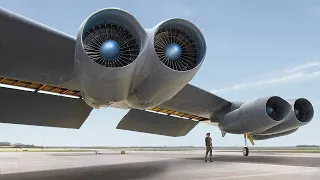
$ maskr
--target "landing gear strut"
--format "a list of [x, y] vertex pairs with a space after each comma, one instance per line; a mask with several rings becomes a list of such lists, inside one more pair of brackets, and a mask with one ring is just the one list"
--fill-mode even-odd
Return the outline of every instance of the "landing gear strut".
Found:
[[246, 134], [244, 134], [245, 144], [245, 148], [244, 146], [242, 151], [244, 156], [248, 156], [249, 154], [249, 148], [247, 146], [247, 139]]

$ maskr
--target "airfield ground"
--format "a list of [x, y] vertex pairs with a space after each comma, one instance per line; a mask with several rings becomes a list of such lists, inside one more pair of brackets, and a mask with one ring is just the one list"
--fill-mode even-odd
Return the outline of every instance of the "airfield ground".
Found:
[[[281, 152], [300, 153], [320, 153], [320, 147], [250, 147], [250, 151], [259, 151], [263, 152], [267, 151], [274, 152]], [[104, 149], [112, 150], [116, 150], [135, 151], [189, 151], [200, 150], [204, 150], [204, 148], [203, 147], [189, 148], [169, 147], [151, 147], [147, 148], [131, 147], [124, 147], [122, 148], [117, 147], [113, 148], [106, 148]], [[219, 151], [227, 152], [228, 151], [233, 152], [242, 150], [242, 147], [214, 147], [214, 150], [218, 152]]]
[[95, 150], [90, 149], [86, 149], [72, 148], [0, 148], [0, 152], [92, 152]]
[[[116, 147], [94, 148], [1, 148], [0, 146], [0, 152], [94, 152], [98, 150], [104, 150], [127, 151], [191, 151], [204, 150], [204, 148], [202, 147]], [[320, 153], [320, 147], [250, 147], [250, 151], [273, 152], [286, 153], [284, 152], [295, 153]], [[214, 147], [214, 150], [217, 152], [221, 151], [224, 152], [232, 152], [241, 151], [243, 147]]]
[[173, 151], [175, 150], [165, 151], [166, 148], [152, 148], [148, 150], [140, 151], [136, 148], [130, 149], [126, 149], [126, 154], [120, 154], [120, 150], [124, 150], [126, 148], [120, 148], [109, 150], [102, 149], [85, 152], [37, 152], [33, 151], [15, 152], [0, 152], [0, 180], [38, 180], [42, 179], [51, 180], [58, 180], [77, 179], [81, 180], [90, 179], [115, 179], [119, 180], [132, 179], [137, 179], [142, 180], [146, 179], [161, 180], [165, 179], [184, 180], [225, 180], [229, 179], [250, 180], [256, 179], [263, 180], [271, 179], [292, 180], [318, 180], [320, 176], [320, 153], [290, 153], [288, 150], [281, 153], [268, 150], [252, 150], [247, 158], [241, 155], [241, 148], [224, 151], [221, 149], [213, 151], [214, 157], [214, 162], [204, 162], [203, 154], [205, 150], [193, 150]]

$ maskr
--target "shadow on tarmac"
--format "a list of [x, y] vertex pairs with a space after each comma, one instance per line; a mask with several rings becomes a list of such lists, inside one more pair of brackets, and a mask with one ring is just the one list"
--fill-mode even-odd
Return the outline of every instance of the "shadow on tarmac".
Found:
[[0, 175], [0, 180], [75, 180], [73, 179], [82, 180], [110, 179], [118, 180], [137, 179], [141, 179], [148, 178], [152, 179], [152, 176], [156, 176], [157, 174], [162, 173], [167, 169], [168, 162], [159, 161], [157, 162], [131, 163], [125, 164], [113, 165], [99, 166], [87, 167], [64, 169], [58, 170], [54, 170], [31, 172], [20, 173], [8, 174]]
[[[222, 155], [224, 156], [213, 156], [213, 161], [233, 162], [248, 163], [268, 164], [281, 165], [295, 166], [316, 167], [320, 167], [320, 158], [316, 157], [294, 157], [274, 156], [250, 156], [250, 155], [246, 157], [240, 155], [238, 156]], [[190, 158], [184, 158], [186, 159], [203, 161], [204, 157], [192, 157]], [[299, 156], [298, 153], [297, 156]]]
[[[121, 180], [134, 179], [152, 179], [156, 177], [160, 174], [171, 170], [180, 168], [184, 169], [190, 165], [195, 165], [200, 167], [204, 164], [206, 164], [203, 157], [197, 155], [192, 157], [175, 157], [174, 160], [154, 161], [135, 163], [131, 163], [114, 165], [110, 165], [87, 167], [74, 168], [31, 172], [8, 174], [0, 175], [0, 180], [71, 180], [75, 179], [80, 180], [109, 179]], [[245, 157], [241, 155], [214, 155], [213, 157], [214, 163], [228, 162], [247, 163], [269, 164], [280, 165], [315, 167], [320, 167], [320, 157], [300, 157], [297, 153], [297, 157], [275, 156], [266, 156], [255, 154], [250, 155], [252, 156]], [[140, 154], [134, 154], [134, 156], [146, 156], [159, 158], [159, 155], [153, 154], [147, 155], [142, 153]], [[162, 155], [165, 159], [168, 155]], [[184, 160], [192, 160], [190, 161], [182, 161]]]

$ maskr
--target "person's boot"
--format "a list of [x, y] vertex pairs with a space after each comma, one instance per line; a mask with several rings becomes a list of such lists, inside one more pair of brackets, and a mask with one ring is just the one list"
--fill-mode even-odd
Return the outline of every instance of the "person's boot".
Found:
[[210, 158], [210, 162], [213, 162], [212, 158]]
[[205, 157], [205, 162], [207, 162], [207, 157]]

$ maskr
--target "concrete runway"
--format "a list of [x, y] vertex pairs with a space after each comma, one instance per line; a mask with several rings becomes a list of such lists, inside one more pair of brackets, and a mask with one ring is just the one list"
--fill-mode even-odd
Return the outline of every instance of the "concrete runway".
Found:
[[100, 151], [101, 154], [89, 153], [42, 153], [24, 152], [0, 153], [0, 180], [7, 180], [88, 180], [110, 179], [119, 180], [136, 179], [143, 180], [147, 179], [160, 180], [167, 179], [180, 180], [226, 180], [230, 179], [249, 180], [266, 180], [270, 178], [274, 179], [289, 180], [317, 180], [320, 176], [320, 154], [284, 153], [260, 152], [250, 152], [249, 157], [243, 157], [241, 151], [237, 152], [214, 152], [214, 162], [204, 162], [203, 155], [204, 151], [169, 151], [127, 152], [122, 156], [119, 151]]

